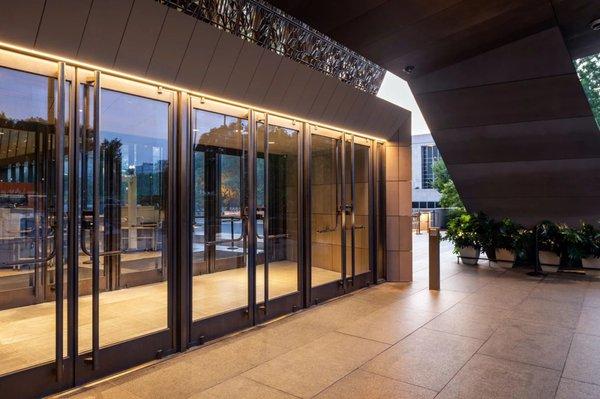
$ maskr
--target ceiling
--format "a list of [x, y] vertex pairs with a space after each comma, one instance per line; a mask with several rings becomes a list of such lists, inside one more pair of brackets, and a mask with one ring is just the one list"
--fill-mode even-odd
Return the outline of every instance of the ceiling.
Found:
[[[496, 217], [511, 217], [525, 224], [532, 224], [547, 218], [574, 224], [581, 220], [600, 221], [600, 133], [574, 69], [572, 59], [600, 52], [600, 32], [589, 29], [590, 21], [600, 17], [600, 0], [357, 0], [335, 1], [299, 0], [270, 0], [273, 4], [408, 81], [435, 140], [468, 209], [484, 211]], [[415, 68], [410, 75], [404, 71], [407, 65]]]

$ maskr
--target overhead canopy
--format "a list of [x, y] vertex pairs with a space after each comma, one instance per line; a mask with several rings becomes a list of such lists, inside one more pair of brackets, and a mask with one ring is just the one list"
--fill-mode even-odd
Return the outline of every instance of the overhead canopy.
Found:
[[[593, 222], [600, 220], [600, 134], [573, 65], [572, 59], [600, 52], [600, 32], [590, 30], [590, 21], [600, 17], [600, 0], [348, 0], [339, 8], [339, 3], [310, 0], [274, 0], [270, 2], [401, 77], [408, 80], [443, 157], [468, 209], [484, 211], [496, 217], [511, 217], [529, 225], [546, 218], [572, 223], [582, 220]], [[409, 65], [415, 68], [409, 75], [404, 71]]]

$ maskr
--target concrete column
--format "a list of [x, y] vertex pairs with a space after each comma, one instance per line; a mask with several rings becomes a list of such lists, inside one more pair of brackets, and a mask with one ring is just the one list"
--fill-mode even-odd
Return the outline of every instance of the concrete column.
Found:
[[395, 135], [386, 142], [386, 169], [385, 173], [386, 183], [386, 264], [386, 277], [388, 281], [394, 281], [407, 282], [412, 281], [412, 221], [411, 216], [412, 212], [411, 129], [410, 116]]

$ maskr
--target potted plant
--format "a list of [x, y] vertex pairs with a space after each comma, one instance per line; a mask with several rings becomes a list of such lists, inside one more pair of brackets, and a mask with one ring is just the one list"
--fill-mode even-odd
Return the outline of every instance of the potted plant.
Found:
[[516, 257], [516, 249], [519, 238], [520, 227], [507, 217], [500, 222], [495, 223], [493, 232], [492, 233], [492, 245], [495, 251], [495, 262], [505, 267], [513, 267]]
[[587, 268], [600, 269], [600, 230], [595, 229], [592, 225], [583, 222], [580, 230], [580, 234], [582, 238], [582, 267]]
[[585, 246], [584, 231], [580, 229], [571, 228], [563, 224], [558, 225], [559, 233], [559, 238], [561, 265], [571, 268], [576, 267], [581, 267], [582, 263], [582, 259], [585, 255]]
[[479, 257], [481, 245], [479, 239], [479, 225], [477, 217], [468, 213], [464, 213], [448, 221], [447, 230], [444, 239], [453, 242], [454, 246], [454, 252], [459, 254], [464, 265], [477, 265]]
[[544, 271], [557, 271], [560, 265], [561, 243], [560, 241], [561, 235], [559, 226], [550, 221], [543, 221], [536, 227], [536, 231], [538, 254], [537, 253], [540, 265]]

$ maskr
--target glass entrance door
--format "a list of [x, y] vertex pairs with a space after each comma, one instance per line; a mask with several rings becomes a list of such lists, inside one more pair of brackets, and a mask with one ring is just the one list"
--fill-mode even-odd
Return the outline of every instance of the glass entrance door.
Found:
[[[170, 196], [173, 93], [156, 87], [132, 83], [121, 79], [88, 71], [79, 71], [78, 119], [81, 135], [80, 164], [80, 232], [78, 256], [77, 329], [75, 334], [79, 356], [76, 366], [76, 381], [82, 381], [159, 356], [173, 349], [172, 299], [172, 266], [170, 244]], [[126, 350], [131, 345], [137, 345], [137, 351]]]
[[370, 147], [370, 140], [363, 139], [347, 134], [322, 129], [319, 133], [311, 133], [310, 158], [311, 223], [311, 260], [310, 275], [311, 287], [310, 302], [319, 302], [366, 285], [373, 281], [370, 251], [370, 227], [372, 212], [370, 182], [372, 178]]
[[249, 232], [251, 222], [249, 181], [250, 175], [250, 135], [247, 109], [230, 106], [197, 98], [192, 100], [191, 124], [192, 128], [191, 142], [192, 154], [192, 207], [193, 211], [191, 284], [192, 288], [192, 320], [193, 324], [191, 341], [196, 343], [252, 324], [249, 309], [249, 281], [251, 268], [249, 256], [251, 243]]
[[68, 375], [71, 369], [67, 327], [70, 307], [66, 300], [69, 270], [67, 262], [66, 222], [70, 209], [66, 200], [68, 195], [65, 175], [66, 171], [70, 125], [69, 112], [70, 75], [63, 63], [39, 62], [32, 66], [30, 57], [17, 57], [3, 50], [0, 53], [0, 392], [25, 396], [31, 396], [68, 386]]
[[256, 205], [257, 209], [256, 282], [257, 322], [290, 312], [302, 306], [301, 285], [303, 273], [300, 237], [302, 236], [299, 215], [301, 201], [299, 186], [301, 172], [300, 151], [302, 134], [294, 121], [272, 115], [258, 114], [256, 134]]

